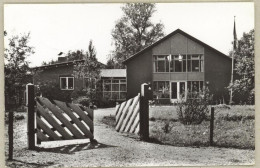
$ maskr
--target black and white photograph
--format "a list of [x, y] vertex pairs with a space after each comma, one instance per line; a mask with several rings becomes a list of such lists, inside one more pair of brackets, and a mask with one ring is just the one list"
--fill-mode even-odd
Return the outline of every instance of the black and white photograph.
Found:
[[7, 3], [3, 5], [3, 34], [4, 49], [3, 53], [4, 85], [4, 121], [4, 165], [11, 168], [30, 167], [114, 167], [187, 166], [255, 166], [256, 141], [255, 112], [255, 44], [255, 2], [246, 2], [196, 2], [182, 3], [178, 2], [158, 3], [141, 2], [117, 3]]

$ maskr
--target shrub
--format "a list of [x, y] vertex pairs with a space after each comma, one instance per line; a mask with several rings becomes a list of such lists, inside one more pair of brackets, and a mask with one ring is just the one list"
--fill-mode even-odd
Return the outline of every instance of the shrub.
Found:
[[102, 98], [99, 98], [97, 99], [95, 104], [99, 107], [104, 108], [115, 107], [116, 105], [116, 100], [110, 100], [106, 98], [100, 97]]
[[42, 96], [47, 98], [51, 100], [58, 100], [66, 102], [71, 102], [71, 93], [74, 91], [66, 90], [61, 90], [59, 84], [55, 82], [51, 81], [48, 81], [40, 83], [38, 88], [36, 92], [36, 95], [42, 95]]
[[167, 134], [168, 133], [172, 130], [173, 126], [170, 126], [170, 122], [168, 119], [166, 122], [165, 120], [162, 128], [163, 132]]
[[91, 98], [90, 100], [91, 94], [91, 90], [82, 89], [68, 90], [61, 90], [59, 85], [60, 84], [55, 81], [47, 81], [39, 83], [38, 90], [37, 88], [36, 95], [38, 96], [42, 95], [42, 96], [47, 98], [51, 100], [57, 100], [65, 102], [72, 102], [83, 105], [88, 107], [90, 102], [92, 102]]
[[185, 125], [198, 124], [199, 124], [204, 120], [207, 118], [207, 114], [209, 111], [208, 106], [212, 97], [209, 93], [208, 89], [204, 89], [204, 90], [196, 92], [197, 91], [191, 92], [187, 91], [186, 99], [184, 94], [181, 99], [177, 102], [177, 112], [178, 118], [181, 123]]
[[77, 104], [81, 104], [83, 106], [89, 107], [90, 103], [91, 103], [91, 99], [85, 96], [81, 96], [79, 97], [74, 99], [73, 102], [73, 103]]
[[151, 121], [155, 121], [155, 119], [156, 118], [152, 117], [148, 119]]

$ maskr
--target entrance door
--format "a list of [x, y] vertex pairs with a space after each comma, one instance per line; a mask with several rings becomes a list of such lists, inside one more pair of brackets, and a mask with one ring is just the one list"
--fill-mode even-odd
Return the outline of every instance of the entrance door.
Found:
[[178, 100], [179, 99], [181, 99], [182, 95], [183, 97], [187, 88], [186, 86], [186, 82], [171, 82], [171, 102], [174, 102]]
[[178, 82], [172, 82], [171, 85], [171, 99], [177, 99], [178, 98], [177, 93], [178, 95], [178, 87], [177, 86]]

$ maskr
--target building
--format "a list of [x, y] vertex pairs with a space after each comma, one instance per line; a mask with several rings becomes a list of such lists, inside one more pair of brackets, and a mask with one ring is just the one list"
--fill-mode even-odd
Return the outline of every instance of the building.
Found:
[[[33, 83], [41, 87], [47, 87], [45, 90], [49, 89], [61, 97], [66, 98], [63, 100], [69, 100], [72, 94], [83, 89], [91, 88], [96, 90], [96, 98], [105, 100], [114, 101], [118, 101], [120, 102], [126, 100], [126, 69], [101, 69], [100, 75], [100, 79], [78, 78], [74, 77], [73, 73], [74, 69], [74, 65], [80, 63], [84, 62], [84, 60], [80, 60], [67, 62], [62, 56], [58, 61], [58, 62], [54, 64], [36, 67], [32, 68], [35, 72], [33, 79]], [[48, 85], [49, 87], [45, 86]]]
[[100, 77], [101, 75], [101, 85], [103, 89], [104, 90], [101, 90], [102, 97], [107, 99], [112, 100], [122, 101], [126, 100], [126, 94], [127, 96], [126, 89], [127, 88], [126, 81], [126, 69], [102, 69], [101, 72]]
[[124, 61], [127, 70], [127, 99], [134, 97], [140, 92], [140, 87], [142, 83], [152, 83], [154, 98], [158, 98], [161, 103], [171, 103], [179, 99], [183, 93], [184, 93], [188, 90], [192, 91], [201, 89], [207, 85], [215, 101], [222, 100], [228, 101], [228, 92], [226, 88], [229, 85], [231, 77], [231, 58], [210, 46], [186, 33], [179, 29], [176, 30], [160, 40], [140, 51]]

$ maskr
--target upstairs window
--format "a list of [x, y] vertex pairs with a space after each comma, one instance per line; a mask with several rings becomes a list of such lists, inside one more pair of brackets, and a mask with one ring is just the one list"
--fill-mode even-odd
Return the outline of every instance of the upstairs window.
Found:
[[201, 54], [188, 54], [190, 55], [183, 54], [180, 54], [176, 55], [155, 55], [153, 58], [153, 68], [154, 72], [203, 72], [204, 70], [204, 56]]
[[203, 72], [204, 70], [204, 56], [199, 54], [196, 54], [192, 55], [188, 55], [187, 59], [188, 58], [187, 62], [188, 60], [187, 66], [188, 66], [187, 70], [188, 68], [188, 72]]
[[154, 56], [154, 72], [169, 72], [169, 56], [163, 55], [157, 55], [159, 56]]
[[186, 55], [182, 54], [178, 54], [180, 55], [171, 55], [171, 68], [170, 66], [171, 72], [186, 72]]
[[74, 77], [60, 77], [60, 89], [63, 90], [74, 90]]

